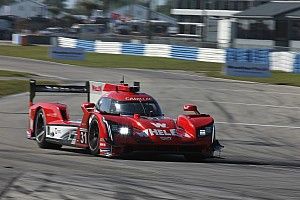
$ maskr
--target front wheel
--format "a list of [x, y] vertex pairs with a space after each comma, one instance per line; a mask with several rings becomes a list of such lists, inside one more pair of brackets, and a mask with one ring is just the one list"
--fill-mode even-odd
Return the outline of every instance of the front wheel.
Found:
[[88, 143], [90, 151], [92, 155], [99, 155], [99, 149], [100, 133], [97, 119], [95, 117], [91, 122], [89, 127], [88, 138]]
[[44, 113], [42, 109], [41, 109], [37, 112], [35, 120], [35, 128], [34, 126], [35, 134], [35, 138], [37, 143], [40, 148], [47, 148], [58, 149], [62, 146], [61, 145], [49, 143], [46, 140], [46, 121], [44, 115]]

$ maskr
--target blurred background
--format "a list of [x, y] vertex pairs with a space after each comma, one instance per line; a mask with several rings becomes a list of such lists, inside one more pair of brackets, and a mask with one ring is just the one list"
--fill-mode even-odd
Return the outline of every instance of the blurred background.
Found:
[[[11, 40], [14, 33], [22, 33], [48, 37], [61, 36], [80, 39], [122, 42], [129, 42], [180, 45], [200, 47], [219, 48], [235, 47], [240, 48], [264, 48], [299, 51], [300, 47], [300, 1], [243, 0], [0, 0], [0, 40]], [[50, 40], [44, 39], [45, 43]]]

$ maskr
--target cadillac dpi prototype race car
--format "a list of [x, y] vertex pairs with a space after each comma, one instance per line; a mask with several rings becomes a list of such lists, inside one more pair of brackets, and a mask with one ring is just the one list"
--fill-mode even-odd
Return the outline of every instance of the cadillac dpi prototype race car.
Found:
[[[194, 112], [192, 113], [179, 115], [176, 120], [164, 116], [156, 100], [147, 94], [139, 92], [140, 88], [140, 84], [136, 81], [132, 87], [123, 82], [117, 84], [88, 81], [85, 86], [59, 85], [37, 85], [35, 80], [30, 80], [30, 89], [29, 127], [27, 133], [28, 139], [35, 139], [39, 147], [44, 148], [59, 148], [63, 145], [73, 146], [90, 150], [91, 154], [109, 157], [116, 157], [124, 155], [131, 152], [151, 152], [177, 154], [182, 154], [189, 160], [213, 157], [215, 151], [220, 151], [223, 147], [216, 139], [216, 133], [214, 124], [214, 120], [210, 115], [199, 113], [195, 105], [188, 104], [183, 106], [184, 111]], [[36, 92], [73, 93], [88, 93], [88, 102], [82, 104], [81, 107], [83, 114], [80, 121], [71, 121], [69, 112], [66, 105], [58, 103], [44, 102], [33, 103]]]

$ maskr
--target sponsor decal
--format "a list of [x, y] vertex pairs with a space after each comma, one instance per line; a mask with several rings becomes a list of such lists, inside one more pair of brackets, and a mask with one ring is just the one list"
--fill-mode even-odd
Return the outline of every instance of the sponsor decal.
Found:
[[161, 140], [166, 141], [171, 141], [172, 139], [172, 137], [160, 137]]
[[71, 144], [75, 144], [76, 136], [77, 127], [69, 126], [47, 126], [46, 137], [48, 138], [60, 140], [65, 141]]
[[91, 81], [89, 82], [90, 86], [89, 88], [90, 92], [89, 94], [90, 100], [91, 103], [95, 103], [95, 105], [98, 101], [100, 97], [103, 93], [103, 85], [105, 85], [101, 82]]
[[148, 97], [126, 97], [125, 100], [128, 101], [149, 101], [153, 99], [149, 97]]
[[108, 149], [100, 149], [100, 152], [110, 152], [112, 150]]
[[139, 133], [136, 133], [141, 137], [158, 136], [163, 140], [170, 140], [173, 138], [170, 136], [174, 136], [184, 138], [191, 138], [191, 136], [189, 134], [185, 133], [181, 135], [178, 134], [176, 130], [177, 129], [169, 129], [165, 130], [159, 129], [145, 129], [145, 130]]
[[71, 60], [85, 60], [85, 53], [84, 49], [80, 48], [74, 48], [56, 47], [50, 47], [49, 50], [49, 57], [54, 59]]
[[160, 136], [178, 136], [177, 131], [176, 133], [176, 129], [163, 130], [161, 129], [146, 129], [142, 132], [148, 136], [155, 136], [153, 135]]
[[92, 91], [94, 91], [101, 92], [102, 90], [101, 86], [93, 85], [92, 86]]
[[59, 128], [54, 128], [54, 130], [50, 131], [49, 131], [48, 135], [52, 137], [54, 137], [54, 135], [61, 134], [61, 130], [57, 129]]
[[104, 142], [100, 142], [100, 147], [106, 147], [106, 143]]
[[150, 123], [157, 128], [165, 128], [168, 126], [164, 123]]

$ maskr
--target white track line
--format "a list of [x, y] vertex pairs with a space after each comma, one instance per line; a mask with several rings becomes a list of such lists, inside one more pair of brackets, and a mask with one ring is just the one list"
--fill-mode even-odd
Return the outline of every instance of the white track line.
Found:
[[[239, 80], [229, 79], [219, 78], [207, 76], [202, 75], [198, 74], [188, 74], [186, 73], [183, 75], [193, 77], [198, 77], [210, 79], [221, 80], [225, 82], [229, 82], [244, 83], [252, 84], [263, 85], [269, 87], [276, 87], [293, 88], [300, 88], [296, 86], [284, 85], [278, 85], [266, 83], [257, 82], [247, 81]], [[167, 73], [177, 75], [182, 75], [182, 73], [166, 71], [167, 70], [163, 70], [160, 72]], [[154, 71], [156, 70], [151, 70]]]
[[[225, 91], [240, 92], [253, 93], [257, 93], [262, 94], [262, 93], [266, 94], [270, 94], [287, 95], [296, 96], [300, 96], [300, 90], [299, 88], [299, 93], [288, 93], [284, 92], [268, 91], [264, 91], [248, 90], [236, 89], [232, 89], [208, 88], [202, 88], [198, 86], [179, 86], [176, 85], [172, 86], [154, 86], [157, 88], [165, 88], [186, 89], [190, 89], [205, 90], [213, 92], [218, 91]], [[153, 83], [152, 81], [151, 83]]]
[[263, 124], [257, 124], [247, 123], [243, 123], [227, 122], [215, 122], [215, 124], [224, 124], [235, 125], [250, 126], [265, 127], [281, 128], [297, 129], [300, 129], [300, 126], [289, 126], [279, 125]]
[[[232, 102], [218, 101], [211, 101], [195, 99], [188, 99], [187, 97], [188, 101], [196, 102], [200, 102], [217, 103], [221, 104], [238, 105], [248, 106], [265, 107], [277, 108], [292, 109], [300, 109], [300, 107], [294, 106], [281, 106], [277, 105], [261, 104], [252, 104], [236, 102]], [[177, 101], [181, 101], [186, 99], [166, 98], [159, 98], [160, 100]]]

